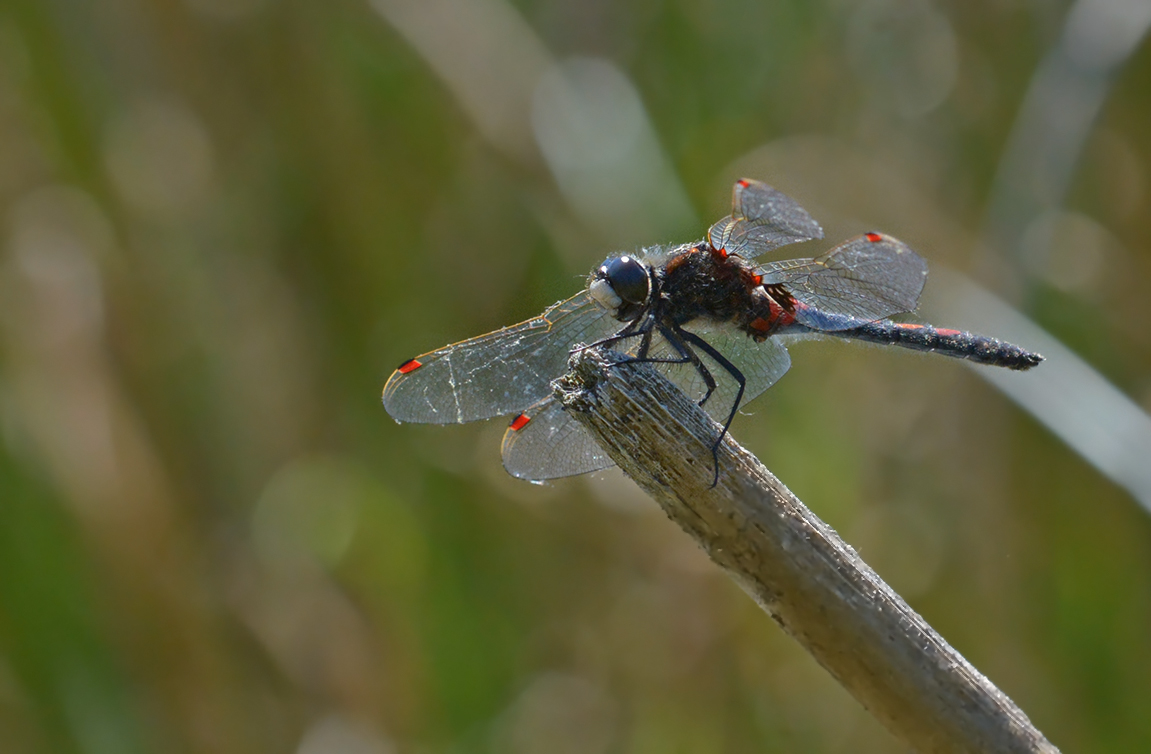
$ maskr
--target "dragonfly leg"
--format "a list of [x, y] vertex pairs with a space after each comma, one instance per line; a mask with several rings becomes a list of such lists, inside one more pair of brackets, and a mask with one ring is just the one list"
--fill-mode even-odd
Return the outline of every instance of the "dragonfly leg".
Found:
[[628, 338], [642, 335], [644, 338], [641, 348], [650, 344], [653, 321], [649, 315], [631, 321], [615, 334], [578, 348], [572, 349], [571, 353], [581, 352], [593, 348], [610, 346], [620, 341]]
[[637, 350], [636, 357], [637, 360], [646, 360], [650, 349], [654, 331], [654, 328], [649, 326], [643, 334], [639, 349]]
[[746, 377], [735, 365], [701, 337], [691, 332], [679, 328], [675, 328], [676, 333], [688, 343], [701, 349], [734, 378], [738, 384], [738, 389], [730, 411], [721, 431], [712, 448], [715, 473], [712, 484], [713, 488], [718, 482], [718, 448], [728, 431], [742, 400], [746, 386]]
[[681, 355], [681, 359], [654, 360], [650, 361], [662, 361], [668, 363], [691, 363], [704, 381], [707, 388], [705, 395], [697, 403], [702, 408], [717, 388], [717, 384], [711, 373], [691, 348], [685, 341], [683, 336], [689, 334], [677, 327], [660, 326], [659, 330], [664, 337]]
[[654, 333], [655, 321], [653, 316], [636, 320], [630, 323], [617, 334], [600, 340], [572, 351], [580, 351], [595, 347], [606, 346], [627, 338], [642, 337], [634, 356], [627, 356], [626, 360], [618, 363], [661, 363], [676, 364], [693, 362], [693, 357], [677, 346], [677, 350], [681, 353], [681, 358], [648, 358]]
[[709, 386], [708, 391], [698, 404], [702, 406], [710, 396], [716, 387], [711, 377], [710, 373], [687, 346], [681, 342], [674, 342], [661, 328], [660, 332], [667, 338], [681, 355], [679, 358], [656, 358], [647, 356], [654, 331], [650, 329], [644, 333], [644, 339], [635, 357], [629, 360], [632, 362], [674, 364], [690, 363], [694, 365]]
[[[650, 328], [644, 334], [640, 347], [637, 351], [637, 355], [622, 363], [653, 363], [674, 364], [695, 363], [694, 354], [683, 344], [672, 343], [681, 356], [677, 358], [657, 358], [648, 356], [654, 331]], [[705, 382], [710, 375], [710, 374], [705, 374]], [[710, 396], [710, 390], [703, 400]], [[707, 368], [703, 368], [704, 374]], [[702, 364], [696, 367], [701, 368]], [[699, 401], [701, 406], [703, 401]]]

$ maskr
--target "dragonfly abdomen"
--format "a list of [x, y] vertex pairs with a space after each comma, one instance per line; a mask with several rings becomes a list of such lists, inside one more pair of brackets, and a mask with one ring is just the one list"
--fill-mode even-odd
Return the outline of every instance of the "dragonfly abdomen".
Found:
[[1039, 364], [1043, 357], [1012, 344], [988, 337], [951, 329], [936, 328], [928, 325], [893, 322], [889, 320], [880, 320], [857, 327], [828, 334], [887, 345], [894, 345], [915, 350], [928, 351], [989, 365], [1004, 367], [1015, 370], [1027, 370]]

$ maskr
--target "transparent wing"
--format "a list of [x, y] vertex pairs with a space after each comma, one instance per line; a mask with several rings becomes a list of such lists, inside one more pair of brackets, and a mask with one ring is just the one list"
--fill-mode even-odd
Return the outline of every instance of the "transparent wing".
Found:
[[502, 445], [502, 455], [505, 468], [513, 477], [532, 480], [544, 480], [591, 472], [615, 465], [610, 458], [590, 436], [553, 397], [549, 397], [527, 410], [517, 418], [505, 433]]
[[927, 276], [927, 263], [906, 245], [892, 237], [877, 233], [869, 233], [845, 242], [817, 258], [784, 260], [763, 265], [758, 271], [765, 285], [782, 284], [800, 305], [795, 308], [799, 323], [823, 330], [838, 330], [860, 325], [858, 320], [872, 321], [915, 309]]
[[[502, 448], [504, 466], [513, 476], [533, 480], [551, 479], [599, 470], [613, 465], [611, 459], [568, 413], [550, 396], [515, 418], [504, 437]], [[718, 350], [745, 376], [746, 386], [741, 405], [755, 398], [777, 381], [790, 367], [789, 355], [781, 343], [772, 339], [758, 343], [727, 323], [694, 323], [687, 327]], [[717, 388], [703, 407], [719, 422], [725, 421], [732, 409], [739, 384], [726, 370], [704, 352], [694, 349], [717, 383]], [[692, 364], [653, 363], [655, 367], [694, 400], [699, 401], [706, 395], [706, 383]], [[659, 359], [677, 359], [680, 353], [668, 342], [657, 334], [653, 339], [649, 357]], [[617, 345], [619, 351], [634, 355], [640, 344], [640, 337], [626, 339]]]
[[577, 342], [591, 343], [614, 334], [623, 326], [592, 301], [585, 291], [552, 306], [539, 316], [519, 324], [433, 351], [406, 362], [391, 375], [383, 390], [383, 405], [397, 421], [444, 424], [468, 422], [523, 411], [549, 395], [551, 381], [565, 372], [570, 349]]
[[750, 259], [784, 245], [823, 237], [822, 227], [794, 200], [764, 183], [748, 179], [741, 179], [734, 184], [732, 214], [714, 224], [709, 231], [709, 241], [714, 249], [724, 249], [729, 253]]

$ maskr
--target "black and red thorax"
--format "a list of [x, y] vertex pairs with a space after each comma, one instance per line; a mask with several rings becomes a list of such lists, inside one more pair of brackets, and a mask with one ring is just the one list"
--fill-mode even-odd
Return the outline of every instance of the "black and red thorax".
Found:
[[795, 301], [782, 286], [765, 286], [754, 265], [743, 258], [712, 248], [707, 242], [673, 251], [664, 265], [656, 269], [653, 290], [656, 319], [679, 327], [701, 317], [719, 322], [731, 322], [756, 340], [762, 340], [795, 321], [794, 315]]

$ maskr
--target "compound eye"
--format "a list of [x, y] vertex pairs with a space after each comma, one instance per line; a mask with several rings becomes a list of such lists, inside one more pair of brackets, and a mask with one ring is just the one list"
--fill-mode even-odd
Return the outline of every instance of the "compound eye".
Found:
[[626, 302], [634, 304], [641, 304], [646, 301], [649, 291], [649, 281], [647, 271], [644, 265], [636, 259], [625, 255], [608, 260], [600, 269], [617, 295]]

